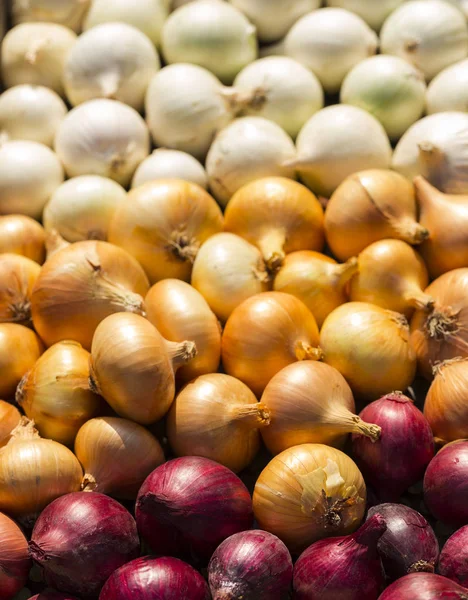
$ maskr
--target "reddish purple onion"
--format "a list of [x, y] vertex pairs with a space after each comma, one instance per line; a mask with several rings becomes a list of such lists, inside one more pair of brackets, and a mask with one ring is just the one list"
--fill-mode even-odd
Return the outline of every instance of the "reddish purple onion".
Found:
[[446, 542], [441, 552], [439, 562], [438, 570], [441, 575], [448, 578], [465, 587], [468, 587], [468, 524], [455, 532]]
[[140, 489], [136, 505], [136, 518], [139, 532], [155, 554], [176, 556], [206, 563], [218, 545], [230, 535], [251, 528], [253, 521], [252, 501], [248, 490], [239, 478], [227, 468], [211, 460], [200, 457], [183, 457], [169, 461], [155, 469], [147, 478]]
[[388, 587], [377, 600], [468, 600], [468, 589], [462, 587], [449, 579], [436, 574], [424, 573], [413, 573], [397, 580]]
[[434, 455], [433, 435], [430, 426], [421, 411], [416, 408], [411, 400], [399, 392], [386, 395], [370, 404], [361, 411], [360, 416], [364, 421], [381, 426], [381, 435], [379, 441], [371, 442], [369, 438], [359, 435], [352, 435], [352, 450], [354, 458], [366, 481], [374, 490], [381, 501], [397, 501], [403, 492], [420, 479]]
[[440, 450], [430, 463], [426, 471], [424, 479], [424, 500], [431, 513], [438, 519], [447, 524], [458, 527], [468, 524], [468, 441], [459, 440], [448, 444]]
[[394, 580], [413, 572], [434, 572], [439, 553], [439, 545], [433, 530], [425, 518], [418, 512], [404, 505], [388, 503], [369, 508], [368, 518], [372, 518], [373, 515], [378, 514], [384, 518], [387, 528], [378, 541], [378, 551], [381, 558], [385, 573], [389, 579]]
[[157, 558], [146, 556], [132, 561], [116, 570], [106, 582], [99, 596], [99, 600], [149, 600], [153, 599], [162, 600], [210, 600], [210, 593], [207, 583], [195, 569], [186, 563], [176, 558], [170, 557], [163, 557]]
[[98, 595], [107, 578], [118, 568], [139, 555], [140, 545], [135, 521], [129, 512], [116, 501], [105, 495], [95, 492], [90, 493], [74, 492], [63, 496], [55, 500], [43, 510], [34, 527], [30, 544], [30, 552], [35, 562], [42, 568], [46, 583], [60, 591], [86, 596]]
[[356, 532], [350, 535], [325, 539], [314, 543], [301, 554], [294, 567], [293, 584], [295, 600], [337, 600], [342, 598], [348, 600], [377, 600], [379, 593], [383, 587], [384, 577], [380, 559], [377, 550], [378, 541], [386, 528], [384, 518], [377, 514], [364, 523]]
[[0, 513], [0, 600], [10, 600], [25, 586], [32, 563], [28, 551], [28, 542], [23, 532], [17, 524], [11, 519], [2, 513]]
[[68, 594], [61, 593], [51, 589], [47, 589], [42, 592], [31, 597], [27, 600], [78, 600], [72, 596]]
[[211, 558], [208, 569], [208, 579], [213, 600], [236, 600], [240, 598], [244, 600], [288, 600], [292, 581], [293, 567], [291, 557], [288, 550], [282, 541], [272, 534], [261, 530], [251, 530], [232, 535], [221, 543]]

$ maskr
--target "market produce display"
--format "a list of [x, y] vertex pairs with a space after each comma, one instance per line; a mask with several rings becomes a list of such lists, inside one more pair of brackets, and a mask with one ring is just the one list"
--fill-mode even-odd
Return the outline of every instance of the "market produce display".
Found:
[[468, 600], [468, 0], [0, 0], [0, 600]]

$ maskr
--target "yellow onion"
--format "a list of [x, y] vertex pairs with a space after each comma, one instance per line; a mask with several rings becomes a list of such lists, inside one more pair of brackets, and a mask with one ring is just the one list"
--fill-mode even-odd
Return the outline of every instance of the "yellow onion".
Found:
[[16, 407], [9, 403], [2, 400], [0, 400], [0, 447], [6, 446], [11, 437], [12, 430], [20, 423], [21, 416]]
[[16, 401], [28, 418], [33, 419], [41, 436], [71, 446], [78, 431], [85, 422], [98, 414], [101, 406], [101, 399], [85, 387], [89, 377], [89, 352], [83, 349], [79, 343], [71, 341], [62, 341], [52, 346], [43, 354], [32, 368], [21, 380], [16, 393]]
[[147, 318], [158, 330], [164, 338], [173, 342], [194, 341], [197, 349], [197, 354], [188, 364], [181, 366], [177, 373], [178, 378], [186, 381], [204, 374], [216, 372], [219, 366], [221, 350], [221, 328], [218, 320], [201, 294], [187, 283], [176, 279], [166, 279], [152, 286], [145, 299]]
[[33, 287], [42, 268], [34, 261], [21, 255], [6, 253], [0, 255], [0, 322], [8, 322], [29, 325], [31, 320], [31, 304], [30, 300]]
[[75, 454], [83, 466], [85, 473], [81, 487], [85, 491], [94, 491], [125, 499], [135, 499], [139, 489], [146, 478], [153, 470], [164, 462], [164, 453], [157, 439], [147, 430], [142, 426], [125, 419], [113, 417], [92, 418], [80, 428], [75, 441]]
[[413, 185], [404, 176], [389, 170], [375, 169], [356, 173], [348, 177], [336, 190], [331, 197], [325, 213], [325, 228], [327, 241], [334, 255], [342, 261], [356, 255], [373, 242], [388, 238], [399, 239], [413, 245], [420, 243], [430, 235], [426, 228], [416, 221], [417, 211]]
[[48, 260], [56, 253], [61, 250], [70, 246], [70, 242], [66, 241], [60, 234], [57, 229], [51, 229], [46, 231], [46, 239], [45, 243], [46, 249], [46, 260]]
[[117, 313], [106, 318], [97, 328], [92, 342], [90, 368], [90, 378], [91, 388], [104, 397], [118, 415], [144, 425], [153, 423], [164, 416], [173, 401], [175, 394], [175, 371], [196, 355], [196, 345], [190, 341], [179, 343], [167, 341], [149, 321], [139, 315], [128, 313]]
[[0, 397], [9, 399], [14, 397], [16, 388], [21, 379], [27, 371], [31, 369], [42, 353], [44, 349], [41, 341], [34, 331], [22, 325], [14, 323], [0, 323]]
[[416, 370], [416, 357], [410, 345], [410, 336], [408, 322], [403, 315], [371, 304], [360, 302], [350, 302], [335, 309], [327, 318], [322, 327], [320, 337], [320, 345], [324, 353], [324, 361], [338, 370], [345, 378], [356, 396], [366, 400], [374, 400], [393, 390], [405, 390], [413, 381]]
[[354, 414], [355, 406], [352, 391], [343, 376], [335, 369], [324, 363], [311, 361], [304, 361], [287, 366], [276, 374], [266, 387], [261, 399], [262, 404], [270, 414], [270, 426], [262, 430], [263, 440], [271, 453], [276, 454], [296, 445], [308, 443], [319, 443], [342, 448], [350, 432], [368, 437], [374, 442], [380, 437], [380, 427], [365, 422], [358, 416]]
[[273, 284], [273, 290], [294, 295], [306, 305], [315, 317], [319, 329], [326, 317], [336, 308], [348, 300], [347, 290], [349, 281], [358, 269], [358, 260], [354, 257], [350, 258], [346, 263], [338, 264], [331, 258], [323, 254], [312, 251], [298, 251], [287, 255], [283, 265], [276, 275]]
[[83, 473], [77, 458], [68, 448], [54, 441], [41, 438], [34, 427], [34, 423], [24, 416], [18, 426], [12, 431], [12, 437], [6, 446], [0, 449], [0, 510], [16, 518], [26, 525], [31, 526], [42, 509], [55, 499], [67, 493], [79, 491]]
[[222, 338], [222, 362], [226, 372], [244, 382], [255, 394], [260, 395], [273, 376], [286, 366], [298, 360], [321, 360], [322, 352], [318, 346], [319, 338], [319, 330], [313, 315], [301, 301], [292, 295], [279, 292], [267, 292], [247, 299], [235, 309], [227, 321]]
[[301, 250], [321, 250], [324, 244], [323, 209], [314, 194], [301, 184], [289, 179], [280, 177], [267, 177], [245, 184], [229, 200], [225, 213], [225, 230], [242, 237], [259, 248], [270, 272], [274, 272], [282, 265], [286, 253]]
[[40, 264], [44, 263], [45, 257], [45, 232], [42, 226], [36, 220], [24, 215], [11, 215], [0, 216], [0, 253], [12, 253], [21, 255], [31, 259]]
[[350, 297], [352, 301], [366, 302], [401, 313], [408, 317], [413, 313], [414, 309], [429, 309], [433, 304], [433, 299], [422, 291], [428, 284], [428, 274], [424, 262], [411, 246], [400, 240], [388, 239], [375, 242], [362, 251], [358, 258], [358, 272], [351, 281], [350, 290]]
[[346, 535], [357, 529], [361, 522], [365, 513], [366, 489], [362, 475], [353, 461], [340, 450], [321, 444], [301, 444], [284, 451], [272, 459], [259, 476], [253, 494], [253, 509], [259, 527], [279, 537], [293, 553], [299, 553], [312, 543], [325, 537]]
[[259, 429], [269, 425], [269, 414], [247, 386], [234, 377], [219, 373], [215, 373], [201, 376], [186, 385], [178, 395], [172, 405], [167, 417], [167, 436], [172, 449], [177, 456], [201, 456], [215, 461], [238, 473], [250, 464], [260, 448], [260, 438]]
[[59, 341], [70, 339], [77, 341], [86, 349], [90, 348], [93, 335], [98, 324], [108, 315], [122, 311], [144, 313], [143, 299], [149, 288], [148, 281], [141, 267], [134, 258], [122, 249], [102, 241], [82, 241], [70, 245], [54, 254], [43, 267], [32, 293], [32, 314], [34, 327], [44, 341], [49, 346]]
[[223, 217], [220, 209], [213, 198], [200, 186], [191, 182], [175, 179], [150, 181], [130, 191], [126, 200], [119, 205], [110, 224], [108, 238], [110, 242], [125, 249], [140, 262], [152, 283], [167, 278], [175, 278], [189, 281], [194, 261], [200, 246], [207, 238], [223, 230]]

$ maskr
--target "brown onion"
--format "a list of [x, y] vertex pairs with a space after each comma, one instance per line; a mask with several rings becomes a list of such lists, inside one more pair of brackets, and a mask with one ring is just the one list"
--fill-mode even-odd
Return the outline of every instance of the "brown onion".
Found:
[[10, 323], [0, 323], [0, 397], [8, 399], [13, 398], [15, 394], [16, 388], [24, 374], [32, 368], [44, 350], [43, 344], [34, 331], [22, 325]]
[[39, 275], [41, 268], [39, 264], [32, 260], [21, 255], [9, 253], [0, 254], [0, 322], [9, 322], [29, 325], [31, 320], [31, 304], [30, 300], [33, 287]]
[[21, 419], [21, 415], [15, 406], [0, 399], [0, 447], [5, 446], [11, 438], [11, 434], [13, 430], [19, 423]]
[[6, 215], [0, 217], [0, 253], [12, 253], [21, 255], [31, 259], [40, 264], [44, 263], [45, 257], [45, 232], [42, 226], [36, 220], [24, 215]]

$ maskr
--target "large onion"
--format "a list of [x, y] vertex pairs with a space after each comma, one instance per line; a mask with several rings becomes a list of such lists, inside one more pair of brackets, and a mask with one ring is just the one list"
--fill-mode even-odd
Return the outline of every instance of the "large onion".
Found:
[[17, 408], [13, 405], [0, 399], [0, 447], [6, 446], [11, 437], [11, 433], [20, 422], [21, 416]]
[[29, 217], [23, 215], [13, 214], [0, 217], [0, 253], [12, 253], [21, 255], [31, 259], [40, 264], [44, 263], [45, 255], [45, 234], [44, 230], [38, 222]]
[[40, 266], [32, 260], [16, 254], [2, 253], [0, 256], [0, 322], [10, 322], [29, 325], [31, 320], [31, 297], [32, 289], [38, 277], [41, 270]]
[[431, 82], [427, 90], [426, 100], [428, 114], [451, 111], [456, 111], [465, 112], [468, 104], [468, 97], [467, 93], [468, 81], [468, 59], [466, 59], [447, 67], [436, 76]]
[[33, 366], [43, 352], [43, 345], [41, 341], [34, 331], [22, 325], [14, 323], [0, 323], [0, 398], [9, 399], [14, 397], [17, 386], [22, 378]]

